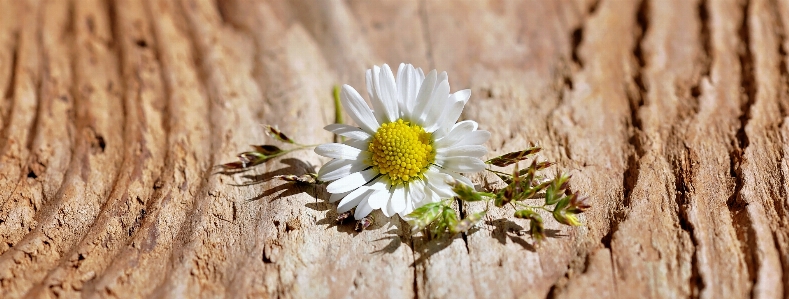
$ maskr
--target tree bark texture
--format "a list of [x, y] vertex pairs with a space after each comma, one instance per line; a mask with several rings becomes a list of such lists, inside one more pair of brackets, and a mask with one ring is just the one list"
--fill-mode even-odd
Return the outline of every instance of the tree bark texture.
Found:
[[[349, 0], [345, 1], [75, 0], [0, 0], [0, 175], [0, 298], [102, 297], [479, 298], [782, 298], [789, 296], [789, 157], [789, 65], [789, 0], [531, 0], [517, 1]], [[273, 124], [302, 143], [329, 143], [333, 137], [321, 128], [334, 121], [331, 86], [347, 83], [364, 94], [364, 70], [375, 64], [404, 62], [448, 72], [453, 91], [470, 87], [473, 95], [462, 117], [475, 120], [492, 133], [488, 158], [539, 143], [541, 159], [558, 161], [558, 169], [572, 173], [571, 188], [590, 197], [592, 208], [582, 216], [583, 227], [570, 228], [546, 220], [550, 237], [538, 246], [524, 231], [529, 222], [511, 217], [513, 210], [491, 212], [473, 232], [439, 240], [412, 234], [404, 221], [379, 215], [371, 228], [359, 233], [335, 221], [337, 214], [323, 186], [298, 186], [271, 179], [275, 175], [313, 172], [326, 160], [309, 151], [290, 154], [243, 175], [219, 176], [211, 166], [231, 161], [251, 144], [271, 143], [260, 124]], [[481, 211], [484, 205], [460, 206], [462, 213]], [[494, 182], [493, 176], [473, 175], [475, 183]]]

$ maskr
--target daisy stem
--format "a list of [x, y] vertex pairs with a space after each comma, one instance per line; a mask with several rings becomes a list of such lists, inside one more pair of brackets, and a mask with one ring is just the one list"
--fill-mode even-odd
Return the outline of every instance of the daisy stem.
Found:
[[270, 158], [272, 158], [284, 155], [291, 152], [303, 150], [316, 147], [319, 145], [305, 145], [294, 143], [294, 144], [298, 145], [297, 147], [285, 150], [281, 150], [283, 151], [267, 156]]
[[[546, 205], [538, 206], [532, 206], [524, 204], [519, 202], [515, 202], [514, 204], [522, 208], [536, 209], [540, 209], [544, 210], [548, 212], [554, 212], [546, 207]], [[517, 209], [517, 207], [513, 206], [513, 207]]]
[[298, 144], [299, 145], [298, 147], [287, 150], [288, 151], [295, 151], [302, 150], [306, 149], [313, 148], [317, 147], [319, 144], [306, 145]]
[[488, 168], [485, 169], [488, 171], [496, 174], [508, 176], [512, 176], [512, 174], [506, 173], [499, 171], [498, 171]]
[[335, 113], [335, 123], [339, 124], [343, 124], [344, 123], [343, 119], [341, 102], [340, 101], [340, 87], [336, 84], [333, 89], [333, 94]]
[[291, 149], [294, 150], [298, 150], [305, 149], [311, 147], [316, 147], [319, 145], [307, 145], [295, 142], [292, 143], [298, 147]]
[[491, 193], [487, 192], [476, 192], [479, 194], [486, 197], [489, 197], [488, 202], [491, 199], [496, 197], [496, 194]]
[[[344, 123], [340, 98], [340, 87], [336, 84], [333, 89], [333, 95], [335, 114], [335, 123], [340, 124]], [[344, 142], [346, 137], [342, 136], [335, 135], [335, 142]]]

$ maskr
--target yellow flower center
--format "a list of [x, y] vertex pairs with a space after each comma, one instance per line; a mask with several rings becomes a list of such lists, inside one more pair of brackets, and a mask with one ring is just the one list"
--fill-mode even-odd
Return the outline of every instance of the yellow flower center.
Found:
[[434, 162], [435, 154], [432, 145], [432, 134], [426, 133], [422, 127], [399, 119], [394, 122], [382, 124], [373, 137], [369, 145], [369, 150], [372, 154], [370, 164], [378, 169], [381, 174], [388, 175], [393, 185], [409, 182], [422, 176], [430, 164]]

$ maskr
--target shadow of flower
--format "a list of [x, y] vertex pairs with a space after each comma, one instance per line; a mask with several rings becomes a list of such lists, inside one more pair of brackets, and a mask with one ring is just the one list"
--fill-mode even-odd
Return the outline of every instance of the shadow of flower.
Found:
[[[234, 184], [234, 186], [243, 187], [266, 183], [274, 180], [277, 176], [293, 174], [294, 175], [301, 175], [315, 172], [315, 166], [298, 159], [292, 158], [279, 160], [280, 163], [287, 165], [287, 167], [260, 174], [245, 174], [240, 177], [246, 181], [241, 184]], [[325, 187], [321, 185], [307, 184], [295, 182], [285, 182], [272, 188], [267, 189], [260, 194], [246, 201], [256, 201], [261, 199], [270, 197], [270, 202], [279, 198], [296, 195], [296, 194], [305, 193], [315, 198], [321, 197], [327, 198]], [[238, 174], [245, 171], [235, 172], [232, 174]]]

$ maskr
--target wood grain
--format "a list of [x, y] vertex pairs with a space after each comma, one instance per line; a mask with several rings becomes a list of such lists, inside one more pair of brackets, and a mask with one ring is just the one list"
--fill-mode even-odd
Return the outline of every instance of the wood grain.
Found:
[[[477, 298], [785, 298], [789, 291], [789, 141], [789, 65], [789, 0], [511, 0], [491, 1], [361, 0], [294, 1], [210, 0], [0, 0], [0, 197], [0, 298], [100, 297]], [[511, 217], [512, 210], [493, 211], [470, 233], [435, 239], [412, 233], [404, 221], [377, 214], [374, 226], [360, 233], [350, 224], [336, 224], [336, 210], [323, 186], [298, 186], [271, 179], [276, 175], [312, 173], [326, 160], [309, 151], [293, 153], [241, 175], [217, 175], [212, 165], [229, 162], [251, 144], [271, 143], [260, 124], [274, 125], [304, 144], [330, 142], [333, 136], [321, 128], [333, 121], [332, 86], [348, 83], [364, 93], [364, 71], [375, 64], [404, 62], [449, 73], [452, 91], [470, 88], [473, 95], [462, 116], [492, 132], [489, 157], [537, 144], [544, 148], [539, 157], [559, 162], [555, 168], [572, 174], [571, 188], [589, 196], [593, 208], [582, 216], [583, 227], [569, 228], [547, 220], [548, 239], [539, 245], [523, 232], [529, 222]], [[495, 183], [495, 177], [480, 174], [471, 176], [479, 184]], [[483, 205], [469, 204], [459, 207], [463, 214], [483, 210]]]

